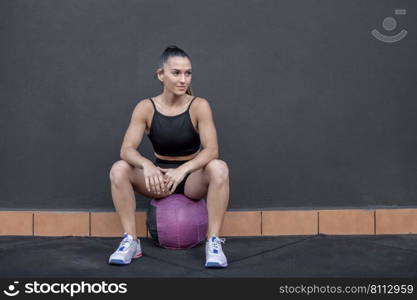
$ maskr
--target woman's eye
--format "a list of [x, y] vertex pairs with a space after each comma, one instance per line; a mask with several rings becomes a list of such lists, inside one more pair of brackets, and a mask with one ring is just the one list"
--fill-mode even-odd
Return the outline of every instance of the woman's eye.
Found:
[[[177, 75], [180, 73], [178, 72], [174, 72], [171, 74]], [[189, 75], [190, 75], [193, 73], [191, 72], [185, 72]]]

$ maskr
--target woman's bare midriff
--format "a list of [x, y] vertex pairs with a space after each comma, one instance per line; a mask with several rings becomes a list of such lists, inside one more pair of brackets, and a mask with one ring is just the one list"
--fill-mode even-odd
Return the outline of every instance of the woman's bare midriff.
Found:
[[158, 158], [164, 160], [179, 161], [190, 160], [194, 158], [198, 155], [200, 151], [199, 151], [195, 153], [190, 155], [184, 156], [176, 156], [174, 157], [170, 156], [166, 156], [160, 155], [154, 152], [154, 155]]

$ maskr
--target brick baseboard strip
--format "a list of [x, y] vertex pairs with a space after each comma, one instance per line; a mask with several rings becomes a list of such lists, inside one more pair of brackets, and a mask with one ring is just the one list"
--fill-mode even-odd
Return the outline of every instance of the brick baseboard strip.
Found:
[[[417, 209], [343, 209], [339, 210], [294, 210], [236, 211], [227, 211], [225, 217], [220, 236], [269, 236], [292, 235], [315, 235], [320, 234], [343, 235], [407, 234], [417, 234]], [[11, 235], [34, 236], [82, 236], [105, 237], [120, 237], [123, 232], [117, 212], [78, 212], [44, 211], [0, 211], [0, 236]], [[136, 212], [136, 219], [137, 233], [140, 238], [149, 236], [146, 227], [146, 212]]]

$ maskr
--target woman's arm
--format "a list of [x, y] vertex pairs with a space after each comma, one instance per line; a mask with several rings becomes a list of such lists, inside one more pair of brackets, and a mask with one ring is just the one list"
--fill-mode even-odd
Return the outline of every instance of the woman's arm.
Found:
[[197, 121], [200, 138], [203, 149], [196, 157], [189, 161], [183, 164], [179, 167], [185, 171], [188, 174], [205, 166], [209, 162], [214, 159], [218, 158], [219, 154], [218, 148], [217, 135], [215, 125], [213, 120], [212, 111], [210, 106], [207, 100], [203, 98], [196, 99], [196, 110]]
[[140, 101], [136, 106], [132, 114], [132, 117], [128, 128], [125, 134], [122, 144], [120, 154], [121, 159], [138, 168], [143, 169], [143, 165], [147, 163], [152, 163], [151, 161], [140, 154], [137, 150], [142, 140], [144, 132], [146, 128], [146, 118], [147, 112], [146, 101]]

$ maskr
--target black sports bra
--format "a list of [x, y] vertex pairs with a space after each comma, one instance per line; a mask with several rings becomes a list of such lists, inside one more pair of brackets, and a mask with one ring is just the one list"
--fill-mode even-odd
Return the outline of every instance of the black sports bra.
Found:
[[194, 97], [190, 103], [186, 111], [178, 115], [172, 116], [167, 116], [162, 114], [157, 111], [155, 104], [152, 98], [149, 98], [152, 103], [154, 108], [154, 112], [149, 133], [148, 136], [153, 146], [155, 153], [166, 156], [183, 156], [192, 154], [198, 151], [200, 148], [201, 143], [199, 134], [195, 130], [190, 117], [189, 110], [192, 103], [196, 97]]

